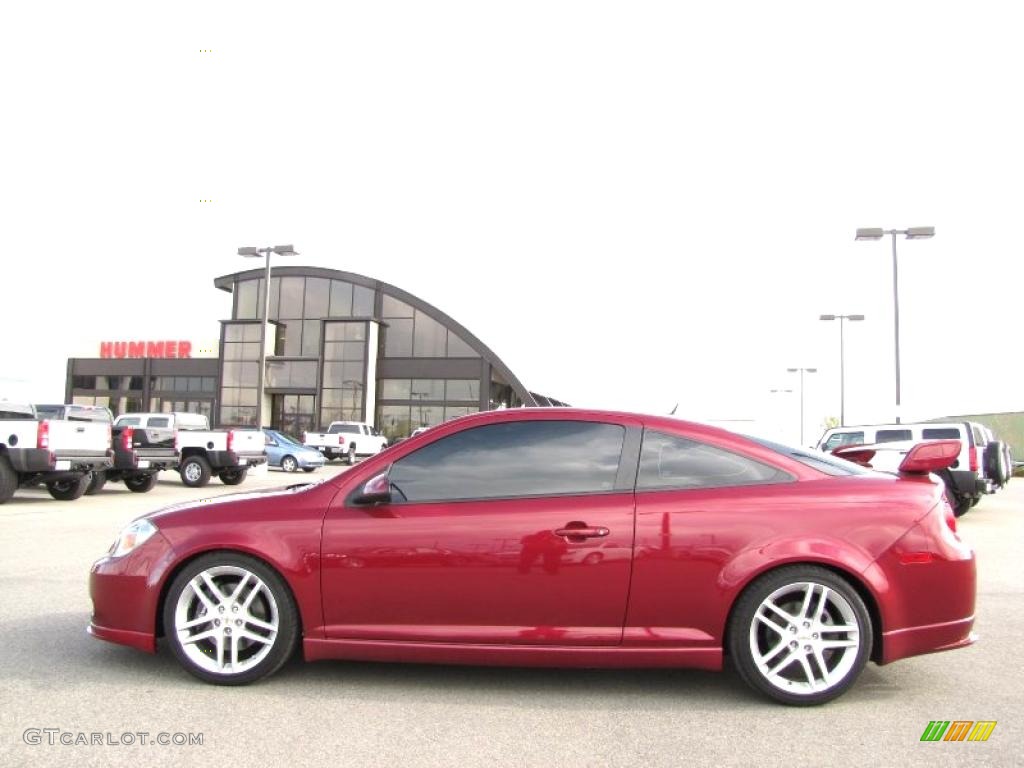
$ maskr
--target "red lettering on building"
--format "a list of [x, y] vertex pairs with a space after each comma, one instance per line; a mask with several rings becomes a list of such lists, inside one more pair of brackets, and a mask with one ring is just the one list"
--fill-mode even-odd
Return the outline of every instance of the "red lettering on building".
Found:
[[162, 341], [105, 341], [100, 343], [100, 358], [175, 358], [180, 359], [191, 358], [192, 343], [184, 340], [166, 340]]

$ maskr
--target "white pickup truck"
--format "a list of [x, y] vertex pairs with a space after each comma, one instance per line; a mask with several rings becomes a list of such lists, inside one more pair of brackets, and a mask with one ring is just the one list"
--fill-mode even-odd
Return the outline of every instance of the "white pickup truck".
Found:
[[388, 447], [387, 438], [370, 425], [361, 422], [337, 421], [331, 423], [326, 433], [304, 432], [303, 445], [320, 450], [328, 460], [345, 455], [349, 464], [354, 464], [357, 457], [364, 457], [376, 454]]
[[52, 497], [59, 500], [75, 500], [86, 492], [93, 472], [105, 471], [113, 465], [110, 423], [38, 419], [33, 405], [2, 401], [0, 405], [0, 503], [8, 502], [17, 488], [44, 483]]
[[250, 429], [211, 430], [206, 416], [192, 413], [173, 412], [169, 413], [130, 413], [119, 416], [114, 423], [115, 427], [125, 426], [140, 427], [145, 429], [168, 428], [175, 431], [175, 447], [179, 457], [178, 471], [184, 485], [191, 487], [206, 486], [215, 473], [225, 485], [236, 485], [243, 482], [249, 468], [266, 462], [265, 437], [261, 431]]

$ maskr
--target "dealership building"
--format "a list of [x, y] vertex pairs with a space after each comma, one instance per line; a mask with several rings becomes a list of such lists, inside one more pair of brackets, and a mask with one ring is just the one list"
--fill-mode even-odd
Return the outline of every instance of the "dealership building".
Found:
[[461, 324], [426, 302], [390, 284], [353, 273], [314, 267], [282, 267], [273, 269], [270, 285], [265, 375], [261, 377], [259, 367], [265, 280], [263, 270], [250, 270], [215, 278], [214, 286], [233, 295], [231, 317], [221, 321], [219, 341], [204, 343], [181, 339], [104, 341], [99, 344], [99, 357], [68, 359], [66, 389], [67, 402], [108, 406], [115, 414], [134, 411], [186, 411], [203, 413], [217, 426], [257, 425], [260, 387], [264, 389], [262, 423], [295, 435], [325, 427], [334, 420], [369, 421], [391, 438], [407, 436], [412, 430], [477, 411], [505, 407], [566, 405], [528, 390], [495, 353]]

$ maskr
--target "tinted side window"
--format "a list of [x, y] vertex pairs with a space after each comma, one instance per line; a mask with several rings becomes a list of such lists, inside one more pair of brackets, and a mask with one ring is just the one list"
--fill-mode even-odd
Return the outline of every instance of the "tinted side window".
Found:
[[785, 482], [793, 480], [787, 473], [744, 456], [684, 438], [646, 430], [643, 440], [637, 484], [637, 490], [710, 488]]
[[395, 462], [390, 473], [394, 500], [412, 502], [605, 492], [614, 489], [626, 429], [618, 425], [573, 421], [536, 421], [493, 424], [470, 429], [445, 437]]
[[329, 428], [328, 434], [359, 434], [359, 427], [355, 425], [336, 425]]
[[922, 439], [960, 439], [961, 437], [959, 430], [955, 428], [926, 428], [922, 430]]
[[136, 417], [129, 417], [127, 418], [121, 418], [117, 420], [117, 426], [136, 426], [140, 425], [140, 418]]
[[148, 427], [153, 428], [165, 428], [169, 426], [169, 417], [155, 417], [148, 420]]
[[875, 442], [878, 443], [908, 441], [912, 439], [912, 432], [908, 429], [881, 429], [876, 432]]
[[824, 446], [824, 450], [829, 451], [841, 446], [850, 445], [858, 445], [864, 443], [864, 431], [848, 432], [835, 433], [829, 437]]

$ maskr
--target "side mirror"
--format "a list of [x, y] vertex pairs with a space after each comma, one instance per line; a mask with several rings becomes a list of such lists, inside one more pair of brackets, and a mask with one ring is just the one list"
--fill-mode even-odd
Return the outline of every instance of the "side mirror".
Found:
[[960, 440], [939, 440], [915, 445], [899, 465], [899, 473], [925, 473], [937, 471], [950, 467], [958, 458], [961, 448]]
[[389, 503], [391, 499], [389, 476], [389, 468], [367, 481], [353, 499], [353, 502], [357, 504], [372, 504]]

